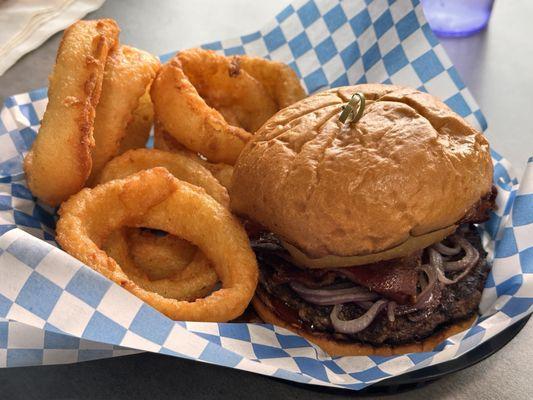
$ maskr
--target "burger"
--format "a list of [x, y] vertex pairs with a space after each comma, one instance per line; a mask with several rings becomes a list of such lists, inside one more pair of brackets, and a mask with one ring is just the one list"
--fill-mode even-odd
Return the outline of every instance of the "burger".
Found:
[[[431, 350], [446, 337], [465, 329], [475, 318], [489, 267], [476, 224], [487, 220], [497, 194], [492, 184], [493, 171], [488, 143], [484, 136], [437, 98], [412, 88], [378, 84], [365, 84], [328, 90], [311, 96], [280, 111], [265, 123], [243, 150], [234, 168], [230, 197], [232, 209], [246, 220], [252, 244], [260, 266], [260, 281], [252, 304], [263, 321], [297, 332], [331, 355], [384, 355]], [[342, 118], [347, 111], [351, 118]]]

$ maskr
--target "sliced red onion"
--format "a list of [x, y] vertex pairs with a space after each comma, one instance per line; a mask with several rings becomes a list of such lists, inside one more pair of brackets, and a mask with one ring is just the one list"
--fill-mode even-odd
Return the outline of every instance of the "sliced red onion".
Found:
[[442, 283], [446, 285], [455, 284], [467, 275], [475, 264], [472, 264], [465, 269], [457, 276], [453, 279], [448, 278], [446, 277], [444, 272], [440, 269], [437, 270], [438, 278], [438, 280]]
[[311, 288], [299, 282], [295, 281], [290, 283], [291, 288], [298, 293], [301, 293], [305, 295], [325, 296], [329, 296], [333, 293], [341, 294], [344, 293], [353, 293], [355, 288], [355, 290], [364, 289], [364, 288], [351, 284], [347, 288], [344, 284], [340, 285], [331, 285], [325, 286], [319, 289]]
[[451, 239], [454, 243], [462, 248], [465, 252], [465, 256], [461, 260], [455, 261], [448, 261], [444, 262], [444, 271], [455, 271], [462, 270], [466, 268], [470, 268], [479, 261], [479, 253], [476, 248], [471, 245], [466, 239], [457, 235], [452, 235]]
[[[419, 269], [427, 276], [427, 284], [423, 287], [421, 291], [417, 296], [415, 301], [415, 305], [417, 304], [421, 304], [427, 300], [434, 288], [438, 279], [437, 270], [437, 266], [432, 263], [431, 258], [431, 248], [430, 251], [430, 265], [422, 265]], [[433, 250], [436, 254], [440, 256], [437, 252]]]
[[428, 251], [429, 255], [429, 265], [437, 269], [441, 269], [442, 270], [444, 263], [444, 261], [442, 255], [436, 250], [430, 247]]
[[395, 312], [397, 307], [397, 303], [394, 301], [389, 301], [387, 305], [387, 316], [390, 322], [394, 322], [395, 320]]
[[311, 289], [297, 282], [290, 283], [291, 288], [305, 300], [310, 303], [320, 305], [333, 305], [351, 302], [359, 302], [372, 301], [378, 298], [378, 295], [361, 286], [353, 286], [349, 288], [339, 289], [323, 288], [325, 289]]
[[441, 242], [433, 245], [432, 247], [436, 250], [442, 255], [451, 256], [459, 254], [461, 250], [461, 246], [457, 245], [457, 244], [452, 247], [446, 246]]
[[397, 306], [395, 311], [395, 315], [405, 315], [420, 311], [420, 310], [431, 309], [437, 304], [440, 298], [440, 293], [441, 293], [439, 285], [434, 285], [433, 290], [424, 298], [422, 298], [413, 305], [401, 305]]
[[359, 301], [354, 303], [356, 304], [360, 307], [367, 310], [371, 308], [371, 306], [375, 303], [371, 301]]
[[[430, 265], [435, 267], [438, 280], [445, 285], [455, 284], [456, 283], [469, 273], [472, 268], [477, 262], [479, 258], [479, 254], [475, 248], [465, 239], [455, 235], [452, 239], [462, 247], [465, 251], [465, 255], [461, 261], [451, 262], [444, 261], [442, 257], [437, 250], [430, 248], [429, 251]], [[463, 268], [463, 272], [453, 279], [446, 278], [445, 271], [455, 271]], [[450, 264], [452, 264], [452, 269], [448, 269]], [[460, 264], [460, 268], [456, 267]]]
[[365, 314], [358, 318], [351, 320], [343, 320], [339, 319], [339, 314], [342, 309], [342, 304], [335, 305], [330, 315], [331, 322], [336, 332], [347, 334], [355, 334], [367, 328], [371, 324], [378, 314], [387, 303], [387, 300], [383, 300], [376, 301]]

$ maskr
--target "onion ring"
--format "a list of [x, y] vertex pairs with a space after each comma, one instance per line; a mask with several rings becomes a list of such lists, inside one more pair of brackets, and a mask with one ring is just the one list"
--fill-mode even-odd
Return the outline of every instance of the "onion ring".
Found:
[[195, 160], [211, 172], [214, 177], [229, 191], [231, 186], [231, 182], [233, 173], [233, 166], [222, 163], [212, 163], [204, 159], [197, 154], [188, 150], [183, 146], [179, 144], [179, 142], [161, 128], [160, 124], [156, 121], [154, 125], [154, 148], [172, 152], [177, 152]]
[[[140, 263], [132, 258], [125, 228], [113, 232], [106, 240], [103, 249], [108, 255], [114, 259], [133, 282], [146, 291], [157, 293], [165, 298], [192, 301], [210, 294], [218, 281], [216, 273], [203, 253], [193, 248], [192, 258], [178, 271], [165, 271], [167, 276], [156, 279], [152, 279], [145, 269], [139, 267]], [[157, 250], [156, 257], [165, 246], [161, 246], [165, 240], [158, 240], [156, 244]], [[158, 268], [164, 267], [166, 264], [159, 264]], [[173, 252], [173, 248], [167, 248], [167, 251]], [[181, 250], [179, 256], [184, 255]], [[165, 239], [163, 236], [157, 239]]]
[[192, 151], [201, 153], [211, 161], [234, 164], [241, 150], [251, 137], [250, 133], [239, 127], [229, 125], [220, 112], [208, 106], [188, 79], [182, 69], [177, 56], [162, 67], [151, 88], [151, 94], [156, 117], [166, 130], [182, 144]]
[[176, 189], [176, 182], [171, 174], [163, 168], [155, 168], [151, 170], [141, 172], [122, 180], [115, 180], [91, 189], [85, 188], [64, 202], [59, 210], [59, 219], [56, 226], [56, 239], [63, 249], [103, 275], [121, 285], [126, 285], [129, 280], [117, 264], [110, 261], [108, 256], [101, 248], [105, 240], [110, 234], [128, 221], [141, 217], [150, 208], [168, 198]]
[[[60, 218], [57, 224], [57, 240], [64, 250], [84, 263], [113, 280], [172, 319], [179, 320], [225, 322], [242, 314], [253, 296], [258, 281], [258, 268], [245, 231], [234, 216], [228, 210], [198, 188], [175, 178], [163, 168], [156, 168], [131, 175], [123, 179], [111, 181], [91, 189], [84, 189], [63, 203], [59, 212]], [[198, 246], [211, 262], [222, 283], [222, 288], [207, 297], [191, 302], [169, 299], [143, 289], [133, 282], [116, 262], [100, 248], [108, 235], [123, 226], [133, 226], [161, 230], [185, 239]]]
[[281, 63], [257, 57], [243, 56], [235, 56], [233, 62], [239, 65], [245, 71], [263, 85], [271, 97], [277, 104], [279, 110], [293, 104], [304, 98], [306, 94], [300, 83], [298, 78], [295, 73], [288, 65]]
[[134, 149], [116, 157], [107, 164], [102, 171], [96, 183], [104, 183], [111, 180], [123, 178], [137, 172], [155, 167], [164, 167], [177, 178], [185, 181], [202, 188], [212, 197], [225, 207], [229, 207], [229, 197], [225, 188], [221, 186], [211, 173], [204, 168], [200, 163], [194, 161], [191, 157], [187, 157], [179, 153], [172, 153], [154, 149]]
[[[306, 94], [293, 88], [300, 83], [295, 74], [276, 63], [269, 67], [265, 67], [271, 61], [248, 60], [246, 56], [226, 57], [209, 50], [199, 49], [190, 49], [179, 53], [162, 67], [152, 86], [151, 92], [156, 118], [163, 128], [181, 144], [193, 152], [203, 154], [210, 162], [221, 162], [233, 165], [245, 144], [249, 141], [253, 134], [264, 122], [288, 103], [290, 99], [298, 100]], [[274, 83], [280, 79], [280, 74], [292, 83]], [[267, 79], [275, 70], [281, 73]]]
[[146, 92], [139, 100], [139, 104], [132, 114], [132, 117], [127, 126], [125, 136], [121, 141], [117, 155], [122, 154], [128, 150], [145, 147], [148, 140], [151, 128], [153, 124], [153, 106], [150, 98], [149, 87], [148, 87]]
[[182, 239], [168, 234], [161, 235], [145, 229], [131, 228], [124, 228], [124, 232], [130, 254], [134, 263], [142, 269], [147, 274], [149, 279], [155, 280], [169, 277], [182, 270], [191, 263], [195, 255], [199, 251], [197, 247]]
[[119, 29], [114, 20], [104, 19], [95, 21], [78, 21], [65, 30], [56, 58], [56, 63], [50, 78], [48, 94], [49, 99], [39, 132], [30, 151], [24, 159], [24, 168], [28, 185], [32, 193], [46, 203], [53, 206], [57, 205], [82, 189], [91, 171], [91, 149], [94, 145], [93, 124], [95, 117], [95, 109], [99, 101], [107, 56], [117, 45]]
[[178, 152], [190, 154], [191, 158], [192, 157], [202, 158], [198, 154], [191, 151], [181, 144], [171, 135], [166, 131], [164, 129], [160, 123], [155, 118], [154, 123], [154, 148], [157, 149], [172, 152]]
[[275, 100], [269, 94], [267, 89], [247, 71], [240, 67], [241, 62], [248, 56], [232, 57], [227, 57], [210, 50], [195, 48], [178, 52], [177, 57], [188, 80], [194, 87], [205, 102], [220, 113], [229, 124], [242, 128], [252, 135], [269, 118], [279, 110]]
[[94, 122], [94, 132], [95, 146], [91, 153], [92, 157], [92, 170], [88, 182], [93, 183], [106, 163], [113, 157], [118, 154], [121, 140], [125, 137], [127, 126], [139, 104], [140, 99], [155, 76], [160, 66], [159, 60], [155, 57], [148, 53], [128, 46], [121, 46], [110, 54], [106, 65], [102, 87], [102, 95], [96, 109], [96, 116]]
[[[201, 251], [192, 264], [182, 273], [173, 276], [168, 270], [169, 265], [176, 265], [176, 261], [188, 255], [194, 256], [190, 251], [191, 245], [175, 237], [169, 236], [142, 235], [138, 229], [130, 229], [129, 242], [130, 246], [129, 254], [126, 240], [123, 232], [115, 232], [108, 240], [106, 250], [122, 266], [134, 282], [146, 290], [158, 293], [164, 297], [182, 300], [190, 300], [207, 295], [218, 281], [218, 277]], [[145, 170], [155, 167], [164, 167], [176, 177], [204, 189], [211, 196], [225, 207], [229, 207], [229, 198], [227, 192], [208, 171], [195, 161], [178, 153], [172, 153], [154, 149], [137, 149], [128, 151], [110, 161], [105, 167], [99, 179], [100, 184], [115, 179], [120, 179], [139, 171]], [[153, 271], [154, 268], [160, 270], [155, 275], [161, 279], [151, 280], [154, 274], [147, 273], [147, 269]], [[161, 258], [165, 258], [165, 252], [170, 262], [162, 262]], [[166, 271], [169, 276], [165, 279], [160, 275]], [[154, 257], [158, 259], [149, 261]]]

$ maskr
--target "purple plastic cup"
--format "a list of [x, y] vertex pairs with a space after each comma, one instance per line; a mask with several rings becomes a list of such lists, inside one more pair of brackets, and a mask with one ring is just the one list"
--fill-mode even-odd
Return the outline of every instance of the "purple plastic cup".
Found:
[[468, 36], [478, 32], [485, 28], [488, 23], [491, 13], [494, 0], [422, 0], [424, 12], [430, 26], [436, 35], [446, 37], [453, 37]]

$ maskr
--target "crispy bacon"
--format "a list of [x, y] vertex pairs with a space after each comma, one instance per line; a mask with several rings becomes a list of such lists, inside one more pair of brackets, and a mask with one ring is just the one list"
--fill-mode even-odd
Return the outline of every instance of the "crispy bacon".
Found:
[[310, 288], [319, 288], [333, 284], [338, 275], [335, 271], [329, 270], [306, 270], [280, 263], [276, 267], [275, 272], [272, 277], [272, 281], [277, 284], [283, 284], [293, 282], [298, 282]]
[[416, 269], [421, 263], [421, 251], [408, 257], [357, 267], [333, 269], [309, 269], [305, 270], [292, 265], [278, 257], [276, 262], [270, 263], [274, 270], [270, 280], [276, 284], [283, 284], [293, 282], [298, 282], [310, 288], [319, 288], [333, 284], [340, 279], [354, 282], [401, 304], [412, 303], [417, 293], [418, 273]]
[[351, 281], [367, 288], [401, 304], [412, 303], [415, 298], [417, 293], [418, 273], [416, 268], [421, 264], [421, 254], [420, 252], [411, 256], [393, 260], [368, 265], [338, 269], [338, 273], [342, 274]]

